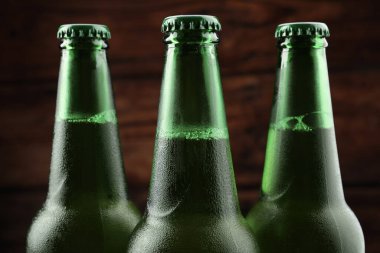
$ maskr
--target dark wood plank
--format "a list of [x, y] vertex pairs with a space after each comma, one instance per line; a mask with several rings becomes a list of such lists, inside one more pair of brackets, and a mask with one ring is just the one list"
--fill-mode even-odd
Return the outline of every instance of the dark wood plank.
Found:
[[[26, 87], [27, 101], [19, 101], [20, 91], [12, 88], [12, 84], [6, 84], [0, 87], [0, 102], [3, 98], [9, 100], [7, 107], [0, 108], [0, 114], [7, 119], [1, 126], [8, 131], [0, 131], [0, 149], [5, 167], [10, 169], [4, 171], [4, 177], [0, 178], [0, 185], [16, 186], [33, 186], [46, 184], [48, 174], [55, 102], [56, 84], [52, 83], [40, 84], [39, 88]], [[376, 86], [378, 72], [373, 70], [357, 70], [354, 75], [349, 72], [336, 72], [331, 74], [331, 79], [337, 137], [339, 148], [342, 173], [344, 182], [354, 184], [379, 183], [380, 173], [377, 169], [379, 147], [376, 139], [372, 138], [378, 130], [378, 123], [377, 119], [380, 106], [377, 99], [380, 95], [380, 91]], [[258, 185], [263, 165], [274, 78], [273, 74], [257, 74], [250, 76], [228, 76], [224, 78], [224, 89], [231, 142], [238, 182], [244, 181]], [[149, 181], [156, 123], [160, 84], [159, 80], [144, 80], [116, 79], [114, 83], [121, 135], [128, 175], [134, 182], [147, 185]], [[357, 98], [358, 88], [367, 90]], [[362, 80], [365, 75], [368, 79]], [[24, 159], [15, 159], [22, 156]]]
[[[380, 39], [376, 32], [379, 22], [375, 11], [378, 3], [368, 0], [360, 2], [360, 8], [357, 8], [357, 1], [351, 0], [344, 3], [337, 1], [271, 1], [231, 1], [185, 2], [162, 1], [160, 5], [141, 1], [141, 4], [132, 4], [126, 1], [112, 1], [112, 4], [106, 4], [102, 1], [67, 1], [56, 3], [41, 0], [32, 2], [22, 1], [10, 1], [2, 11], [1, 21], [13, 20], [0, 28], [1, 36], [8, 39], [0, 41], [0, 46], [12, 54], [0, 59], [0, 66], [4, 73], [1, 79], [24, 82], [29, 79], [42, 78], [56, 79], [59, 53], [57, 49], [58, 44], [55, 38], [57, 28], [60, 24], [70, 22], [84, 22], [105, 23], [110, 26], [113, 36], [111, 43], [110, 58], [114, 65], [113, 71], [114, 76], [143, 77], [157, 77], [161, 75], [163, 48], [161, 41], [160, 25], [165, 16], [181, 13], [211, 13], [219, 16], [223, 25], [222, 40], [220, 53], [223, 72], [229, 74], [256, 73], [260, 71], [272, 71], [276, 58], [276, 52], [273, 34], [276, 24], [289, 21], [318, 20], [328, 23], [332, 31], [329, 63], [331, 68], [338, 69], [378, 67], [379, 51], [370, 49], [376, 48]], [[37, 18], [34, 13], [39, 13]]]
[[55, 36], [58, 25], [65, 23], [106, 23], [111, 29], [112, 37], [108, 51], [118, 113], [130, 195], [140, 208], [144, 208], [150, 174], [164, 51], [160, 26], [163, 18], [168, 15], [199, 13], [216, 15], [220, 18], [223, 28], [219, 50], [219, 54], [234, 163], [242, 209], [245, 213], [257, 199], [261, 179], [277, 57], [273, 33], [276, 25], [283, 22], [302, 21], [322, 21], [328, 23], [332, 35], [329, 39], [328, 57], [335, 121], [342, 175], [348, 202], [362, 221], [367, 243], [367, 252], [379, 252], [376, 240], [379, 235], [379, 197], [380, 173], [377, 167], [380, 163], [378, 137], [380, 108], [378, 80], [380, 80], [380, 52], [378, 48], [380, 37], [378, 31], [380, 2], [375, 0], [347, 1], [331, 0], [310, 1], [306, 0], [211, 1], [170, 1], [78, 0], [54, 1], [41, 0], [31, 1], [4, 0], [0, 12], [0, 46], [3, 50], [0, 59], [0, 167], [0, 198], [5, 201], [0, 206], [0, 252], [23, 252], [26, 229], [35, 212], [40, 206], [45, 196], [48, 179], [52, 133], [60, 52]]

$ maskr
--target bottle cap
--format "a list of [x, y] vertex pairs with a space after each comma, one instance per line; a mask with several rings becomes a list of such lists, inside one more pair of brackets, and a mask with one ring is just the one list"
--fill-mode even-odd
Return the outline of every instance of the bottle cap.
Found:
[[171, 16], [167, 17], [163, 20], [161, 31], [164, 33], [169, 32], [189, 30], [190, 31], [208, 31], [215, 32], [221, 30], [221, 25], [218, 20], [216, 16], [202, 15], [179, 15], [175, 16]]
[[286, 23], [278, 25], [276, 30], [275, 32], [275, 36], [276, 38], [297, 37], [305, 36], [324, 37], [329, 37], [330, 35], [329, 30], [326, 24], [318, 22], [297, 22], [295, 23]]
[[103, 39], [107, 40], [111, 38], [111, 35], [109, 30], [107, 26], [103, 25], [95, 24], [66, 24], [60, 26], [57, 33], [57, 38], [59, 39], [74, 38], [92, 38]]

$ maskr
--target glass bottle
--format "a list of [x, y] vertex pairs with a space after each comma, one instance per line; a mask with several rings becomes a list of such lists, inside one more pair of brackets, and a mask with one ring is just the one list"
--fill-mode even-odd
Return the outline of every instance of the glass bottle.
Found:
[[61, 40], [62, 55], [60, 69], [54, 134], [48, 196], [42, 209], [34, 220], [29, 232], [27, 243], [27, 253], [71, 253], [78, 252], [121, 253], [126, 251], [128, 239], [132, 231], [139, 220], [139, 213], [132, 203], [127, 200], [125, 179], [114, 105], [110, 77], [106, 55], [110, 33], [107, 27], [102, 25], [76, 24], [60, 26], [57, 37]]
[[262, 186], [262, 193], [259, 201], [249, 214], [247, 219], [253, 230], [262, 252], [282, 252], [335, 253], [339, 252], [350, 253], [364, 253], [364, 240], [361, 227], [355, 215], [347, 205], [344, 198], [339, 165], [335, 136], [325, 49], [327, 45], [326, 39], [329, 35], [329, 30], [324, 23], [292, 23], [279, 25], [275, 33], [279, 50], [279, 62], [267, 146]]
[[224, 253], [256, 252], [254, 240], [248, 226], [242, 217], [238, 202], [227, 128], [216, 47], [219, 40], [217, 32], [222, 28], [216, 17], [210, 16], [192, 15], [188, 16], [174, 16], [166, 18], [163, 22], [164, 41], [167, 50], [163, 77], [151, 183], [146, 213], [134, 232], [127, 252], [156, 253], [212, 252]]

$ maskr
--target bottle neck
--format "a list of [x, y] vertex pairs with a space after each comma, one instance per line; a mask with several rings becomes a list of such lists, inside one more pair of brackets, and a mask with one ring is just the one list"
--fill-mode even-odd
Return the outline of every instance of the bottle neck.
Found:
[[61, 44], [63, 45], [58, 87], [58, 92], [50, 176], [49, 185], [48, 204], [52, 206], [60, 205], [69, 208], [82, 208], [99, 209], [113, 203], [126, 200], [123, 163], [120, 146], [111, 85], [104, 44], [101, 40], [89, 41], [65, 41]]
[[284, 129], [304, 131], [310, 131], [317, 128], [333, 128], [333, 119], [330, 92], [327, 66], [325, 46], [313, 46], [311, 45], [323, 44], [323, 41], [319, 41], [315, 44], [312, 40], [304, 40], [296, 42], [291, 42], [285, 40], [280, 43], [278, 68], [271, 122], [271, 126], [278, 129]]
[[262, 190], [264, 198], [279, 203], [287, 203], [292, 202], [292, 207], [301, 208], [319, 207], [327, 204], [340, 203], [344, 199], [342, 190], [335, 136], [326, 57], [325, 47], [327, 44], [323, 38], [314, 39], [297, 38], [279, 40], [279, 61], [267, 147], [263, 179]]
[[[183, 41], [180, 43], [169, 43], [167, 48], [163, 79], [158, 123], [157, 136], [169, 138], [174, 137], [205, 138], [228, 138], [228, 133], [226, 123], [222, 90], [217, 57], [216, 44], [213, 42], [186, 43]], [[208, 34], [204, 35], [208, 42], [215, 34]]]
[[59, 78], [56, 117], [56, 121], [83, 122], [91, 122], [102, 123], [109, 122], [116, 123], [116, 119], [114, 107], [110, 77], [107, 61], [105, 48], [107, 46], [103, 40], [84, 41], [80, 40], [64, 40], [62, 44], [62, 54]]
[[152, 175], [148, 205], [148, 217], [164, 219], [177, 219], [181, 222], [188, 222], [191, 215], [191, 220], [201, 220], [209, 222], [222, 216], [237, 217], [240, 212], [237, 202], [237, 196], [226, 123], [221, 83], [217, 58], [216, 47], [215, 43], [168, 43], [162, 87]]

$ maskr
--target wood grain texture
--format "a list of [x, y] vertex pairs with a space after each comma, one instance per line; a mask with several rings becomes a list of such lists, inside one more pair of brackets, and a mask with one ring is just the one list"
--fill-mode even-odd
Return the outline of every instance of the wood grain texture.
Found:
[[0, 197], [3, 201], [0, 206], [0, 252], [23, 252], [26, 229], [45, 198], [49, 169], [52, 133], [60, 55], [58, 43], [55, 37], [58, 25], [66, 23], [102, 23], [110, 26], [112, 37], [108, 53], [125, 159], [130, 198], [144, 210], [150, 175], [164, 52], [160, 27], [163, 18], [170, 15], [199, 13], [217, 15], [222, 23], [221, 42], [219, 48], [219, 56], [231, 143], [241, 206], [244, 213], [257, 201], [261, 179], [277, 57], [273, 32], [278, 23], [298, 21], [322, 21], [328, 24], [332, 35], [329, 39], [328, 60], [336, 130], [342, 175], [347, 200], [360, 219], [366, 236], [367, 252], [372, 253], [380, 251], [376, 241], [380, 236], [380, 184], [378, 132], [380, 123], [380, 90], [378, 86], [380, 75], [379, 27], [380, 19], [378, 12], [380, 5], [376, 0], [318, 1], [305, 0], [211, 1], [127, 1], [117, 0], [49, 1], [45, 0], [25, 1], [4, 0], [0, 12], [0, 47], [2, 51], [0, 59], [0, 175]]

